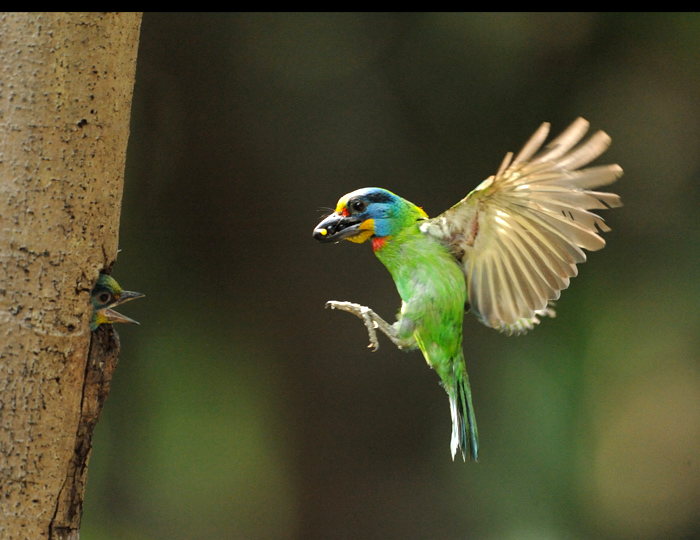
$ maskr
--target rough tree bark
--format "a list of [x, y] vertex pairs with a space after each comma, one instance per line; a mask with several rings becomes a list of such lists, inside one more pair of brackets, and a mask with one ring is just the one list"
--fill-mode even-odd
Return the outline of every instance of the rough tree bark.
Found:
[[92, 347], [96, 356], [90, 359], [90, 293], [100, 270], [110, 268], [116, 258], [125, 160], [141, 14], [121, 13], [9, 13], [0, 16], [0, 539], [78, 538], [87, 463], [92, 431], [106, 394], [118, 347], [110, 330], [96, 334]]

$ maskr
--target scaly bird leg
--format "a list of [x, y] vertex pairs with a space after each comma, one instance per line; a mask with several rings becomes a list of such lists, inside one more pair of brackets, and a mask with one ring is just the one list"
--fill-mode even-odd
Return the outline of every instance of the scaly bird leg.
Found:
[[335, 301], [327, 301], [326, 307], [342, 310], [350, 313], [362, 319], [368, 331], [370, 343], [369, 347], [373, 348], [375, 352], [379, 347], [376, 331], [378, 329], [384, 333], [399, 349], [409, 348], [415, 348], [416, 344], [414, 339], [400, 339], [394, 326], [388, 323], [371, 309], [356, 303]]

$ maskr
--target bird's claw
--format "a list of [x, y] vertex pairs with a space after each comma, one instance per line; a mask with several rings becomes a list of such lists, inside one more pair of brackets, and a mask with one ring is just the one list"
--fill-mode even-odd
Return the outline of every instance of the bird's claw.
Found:
[[326, 307], [342, 310], [350, 313], [362, 319], [368, 332], [370, 343], [367, 348], [371, 348], [375, 353], [379, 348], [379, 344], [376, 331], [379, 327], [377, 319], [381, 319], [373, 310], [365, 306], [358, 304], [349, 302], [331, 301], [327, 301]]
[[349, 302], [327, 301], [326, 307], [346, 311], [362, 319], [368, 331], [370, 343], [369, 348], [373, 348], [374, 352], [378, 350], [379, 344], [376, 331], [379, 330], [383, 333], [401, 350], [415, 348], [415, 341], [410, 339], [403, 339], [398, 336], [395, 328], [384, 320], [371, 309], [365, 306], [358, 304]]

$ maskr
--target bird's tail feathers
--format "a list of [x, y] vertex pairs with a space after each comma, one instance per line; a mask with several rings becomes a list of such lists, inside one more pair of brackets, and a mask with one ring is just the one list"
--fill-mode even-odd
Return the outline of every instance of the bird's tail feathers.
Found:
[[478, 461], [478, 431], [472, 401], [468, 376], [463, 360], [453, 362], [454, 369], [453, 386], [448, 389], [452, 419], [452, 428], [451, 449], [453, 461], [458, 449], [462, 452], [462, 458], [466, 461], [468, 454], [473, 461]]

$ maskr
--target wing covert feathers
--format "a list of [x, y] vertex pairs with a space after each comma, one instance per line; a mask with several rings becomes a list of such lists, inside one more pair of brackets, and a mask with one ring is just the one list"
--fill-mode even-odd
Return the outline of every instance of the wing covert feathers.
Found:
[[509, 333], [522, 333], [534, 327], [540, 316], [554, 316], [550, 304], [578, 273], [576, 265], [587, 260], [583, 248], [593, 252], [606, 246], [599, 233], [610, 230], [601, 217], [590, 210], [620, 207], [619, 195], [592, 190], [613, 183], [623, 174], [619, 165], [597, 166], [578, 170], [602, 154], [610, 145], [610, 137], [601, 130], [581, 144], [590, 124], [580, 117], [560, 135], [542, 148], [549, 131], [549, 124], [543, 123], [513, 160], [511, 153], [507, 155], [497, 174], [484, 181], [462, 201], [436, 218], [425, 222], [420, 230], [439, 239], [449, 247], [463, 266], [471, 308], [484, 324]]

